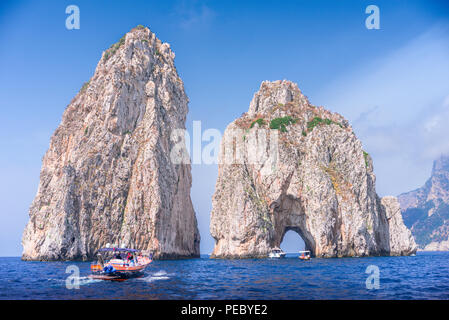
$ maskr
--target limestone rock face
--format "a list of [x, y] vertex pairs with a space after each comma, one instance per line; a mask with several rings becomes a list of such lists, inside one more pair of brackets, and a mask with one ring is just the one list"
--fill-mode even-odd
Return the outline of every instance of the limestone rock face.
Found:
[[334, 257], [380, 255], [407, 255], [416, 252], [416, 245], [410, 231], [404, 226], [396, 198], [390, 197], [381, 199], [376, 195], [372, 161], [353, 132], [348, 122], [340, 115], [312, 105], [295, 84], [289, 81], [263, 82], [251, 103], [249, 111], [228, 126], [223, 137], [219, 158], [219, 171], [213, 201], [210, 230], [216, 242], [212, 256], [218, 258], [236, 258], [265, 257], [271, 248], [279, 246], [287, 230], [294, 230], [301, 236], [312, 255], [319, 257]]
[[[388, 227], [390, 251], [391, 254], [396, 255], [407, 254], [416, 252], [417, 247], [413, 236], [409, 229], [405, 226], [400, 209], [399, 203], [396, 197], [386, 196], [381, 199], [381, 205], [385, 210], [386, 216], [388, 223]], [[411, 250], [411, 246], [413, 246], [413, 250]]]
[[424, 247], [423, 250], [424, 251], [449, 251], [449, 240], [444, 240], [440, 241], [435, 241], [431, 242]]
[[416, 190], [399, 195], [398, 197], [401, 207], [403, 218], [405, 223], [411, 230], [421, 250], [422, 249], [432, 251], [444, 251], [449, 249], [449, 155], [443, 155], [434, 162], [431, 176], [424, 185], [424, 186]]
[[63, 114], [62, 122], [52, 136], [49, 148], [44, 157], [37, 194], [30, 208], [30, 218], [23, 235], [23, 260], [63, 260], [92, 258], [98, 248], [108, 243], [153, 251], [155, 258], [195, 257], [199, 255], [199, 236], [196, 219], [190, 197], [191, 175], [189, 164], [175, 165], [170, 159], [170, 152], [175, 142], [170, 138], [174, 129], [184, 129], [188, 107], [188, 99], [174, 65], [174, 54], [167, 43], [163, 43], [147, 28], [139, 26], [128, 33], [117, 43], [104, 52], [92, 78], [73, 99]]

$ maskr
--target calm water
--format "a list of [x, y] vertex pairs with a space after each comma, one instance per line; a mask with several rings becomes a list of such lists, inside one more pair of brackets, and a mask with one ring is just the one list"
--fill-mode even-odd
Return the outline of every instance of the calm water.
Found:
[[[154, 261], [147, 270], [144, 277], [123, 282], [114, 282], [93, 280], [86, 278], [90, 271], [90, 262], [24, 262], [17, 258], [0, 258], [0, 299], [236, 299], [449, 299], [449, 252], [435, 253], [423, 253], [413, 257], [384, 257], [328, 259], [312, 259], [312, 261], [301, 261], [295, 257], [288, 257], [282, 260], [211, 260], [205, 256], [200, 259], [172, 261]], [[367, 290], [365, 283], [368, 276], [365, 271], [369, 265], [377, 265], [380, 270], [380, 289]], [[74, 264], [80, 268], [80, 289], [66, 289], [65, 280], [70, 274], [65, 273], [67, 267]]]

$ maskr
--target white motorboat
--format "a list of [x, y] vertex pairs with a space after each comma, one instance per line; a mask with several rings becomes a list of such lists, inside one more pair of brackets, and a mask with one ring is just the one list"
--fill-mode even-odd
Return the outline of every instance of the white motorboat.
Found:
[[282, 249], [278, 248], [273, 248], [270, 252], [268, 256], [270, 258], [284, 258], [286, 254]]

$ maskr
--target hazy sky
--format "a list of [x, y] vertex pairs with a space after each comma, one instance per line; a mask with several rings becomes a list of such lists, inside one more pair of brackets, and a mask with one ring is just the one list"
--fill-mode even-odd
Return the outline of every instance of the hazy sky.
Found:
[[[433, 159], [443, 152], [449, 152], [449, 80], [449, 6], [447, 1], [134, 1], [16, 1], [0, 1], [0, 118], [2, 122], [0, 141], [0, 256], [21, 254], [21, 235], [28, 218], [28, 208], [37, 190], [42, 157], [47, 149], [50, 137], [60, 122], [63, 111], [80, 88], [92, 75], [102, 52], [138, 23], [147, 26], [164, 42], [169, 42], [176, 55], [175, 62], [190, 100], [187, 127], [191, 131], [193, 121], [201, 121], [202, 130], [213, 128], [223, 131], [228, 124], [248, 109], [250, 100], [263, 80], [289, 79], [296, 82], [312, 103], [340, 113], [348, 119], [374, 161], [378, 193], [395, 195], [421, 186], [429, 175]], [[217, 170], [216, 165], [193, 165], [192, 198], [197, 215], [202, 238], [201, 251], [206, 254], [212, 251], [213, 241], [209, 234], [209, 217]], [[80, 8], [81, 26], [80, 30], [67, 30], [65, 26], [65, 7], [73, 3]], [[365, 7], [375, 3], [380, 9], [380, 30], [368, 30], [365, 26]], [[290, 251], [299, 249], [299, 237], [290, 232], [283, 248]]]

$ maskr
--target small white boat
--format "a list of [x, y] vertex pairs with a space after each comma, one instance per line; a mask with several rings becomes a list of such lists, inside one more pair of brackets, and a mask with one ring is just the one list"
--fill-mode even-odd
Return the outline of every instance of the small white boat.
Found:
[[286, 254], [282, 249], [278, 248], [273, 248], [269, 253], [268, 257], [271, 258], [284, 258]]

